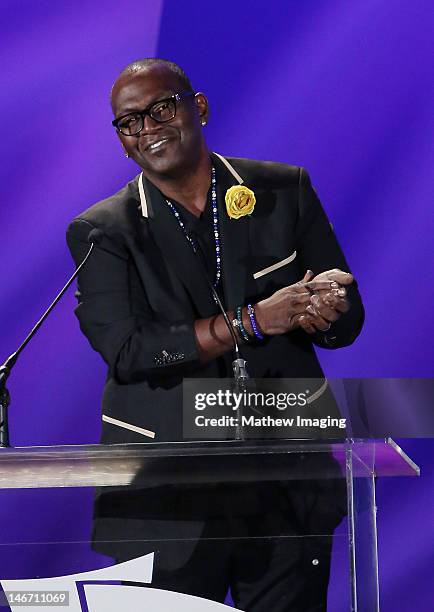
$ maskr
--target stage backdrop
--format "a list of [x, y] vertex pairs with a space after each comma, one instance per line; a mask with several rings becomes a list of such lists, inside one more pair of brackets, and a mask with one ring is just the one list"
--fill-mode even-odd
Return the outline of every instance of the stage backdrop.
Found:
[[[112, 193], [138, 172], [133, 163], [125, 159], [110, 124], [109, 89], [118, 72], [131, 60], [157, 55], [180, 63], [191, 77], [194, 87], [208, 94], [212, 113], [206, 130], [211, 148], [222, 154], [275, 160], [306, 166], [360, 285], [367, 312], [365, 329], [354, 346], [335, 352], [321, 351], [320, 358], [329, 376], [433, 376], [434, 351], [433, 330], [432, 238], [434, 231], [430, 175], [434, 163], [432, 145], [432, 4], [427, 0], [279, 1], [248, 3], [223, 1], [211, 3], [168, 0], [82, 2], [14, 1], [3, 2], [0, 45], [2, 49], [0, 248], [2, 277], [0, 282], [1, 362], [12, 352], [73, 269], [63, 236], [68, 222], [83, 209]], [[97, 442], [100, 428], [100, 398], [105, 366], [80, 334], [73, 312], [75, 301], [71, 290], [20, 360], [11, 378], [11, 436], [13, 445]], [[401, 442], [422, 468], [422, 479], [380, 482], [378, 488], [382, 611], [426, 610], [433, 599], [432, 568], [433, 483], [431, 442]], [[0, 507], [0, 524], [19, 530], [14, 518], [22, 502], [18, 494]], [[46, 522], [46, 532], [66, 529], [81, 516], [74, 504], [65, 508], [61, 527]], [[332, 611], [343, 611], [338, 579], [333, 575], [330, 597]], [[37, 507], [27, 523], [44, 524]], [[90, 509], [91, 497], [85, 493], [81, 504]]]

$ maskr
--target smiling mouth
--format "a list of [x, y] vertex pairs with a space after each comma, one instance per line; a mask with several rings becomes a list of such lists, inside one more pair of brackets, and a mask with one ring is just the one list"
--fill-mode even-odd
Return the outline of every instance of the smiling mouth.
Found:
[[153, 152], [156, 151], [160, 149], [167, 143], [169, 139], [166, 136], [165, 138], [161, 138], [146, 146], [144, 150], [149, 151]]

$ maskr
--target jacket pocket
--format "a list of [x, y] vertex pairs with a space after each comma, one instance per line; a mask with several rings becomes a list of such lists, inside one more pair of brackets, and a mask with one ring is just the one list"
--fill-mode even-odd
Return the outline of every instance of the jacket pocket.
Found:
[[258, 271], [253, 274], [253, 278], [256, 280], [264, 276], [293, 262], [297, 256], [297, 252], [293, 251], [291, 255], [269, 266]]
[[103, 414], [102, 419], [103, 421], [115, 426], [132, 431], [141, 435], [151, 438], [155, 438], [155, 432], [139, 427], [130, 423], [113, 418]]

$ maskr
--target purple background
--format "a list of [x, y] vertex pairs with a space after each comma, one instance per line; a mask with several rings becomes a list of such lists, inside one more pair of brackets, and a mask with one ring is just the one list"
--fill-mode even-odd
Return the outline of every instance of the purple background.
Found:
[[[131, 161], [125, 159], [110, 125], [109, 90], [118, 72], [133, 59], [156, 55], [179, 62], [191, 77], [194, 87], [208, 94], [212, 113], [207, 132], [210, 147], [222, 154], [283, 161], [307, 167], [360, 285], [367, 312], [365, 331], [354, 346], [335, 352], [320, 352], [328, 376], [433, 376], [434, 351], [432, 313], [432, 238], [434, 231], [430, 175], [433, 167], [432, 132], [432, 3], [425, 0], [288, 1], [269, 0], [252, 9], [252, 3], [230, 2], [207, 3], [166, 1], [38, 2], [16, 1], [2, 2], [1, 53], [3, 85], [1, 100], [2, 132], [0, 242], [2, 273], [0, 308], [1, 331], [0, 362], [12, 352], [73, 269], [63, 234], [69, 221], [84, 208], [112, 193], [138, 172]], [[8, 384], [13, 398], [10, 421], [12, 442], [15, 446], [97, 442], [100, 426], [99, 403], [106, 368], [81, 335], [73, 313], [75, 302], [72, 289], [20, 360]], [[404, 448], [422, 468], [422, 478], [380, 480], [378, 487], [380, 557], [383, 611], [425, 610], [432, 599], [434, 477], [432, 469], [433, 441], [401, 441]], [[42, 512], [41, 499], [24, 492], [1, 497], [0, 526], [12, 519], [7, 537], [24, 532], [15, 512], [32, 504], [32, 512], [24, 517], [29, 536], [37, 525], [42, 537], [57, 538], [73, 527], [79, 534], [91, 507], [90, 493], [79, 498], [64, 492], [62, 518]], [[330, 595], [333, 612], [344, 610], [339, 582], [334, 575]], [[44, 559], [44, 572], [49, 575], [50, 564]]]

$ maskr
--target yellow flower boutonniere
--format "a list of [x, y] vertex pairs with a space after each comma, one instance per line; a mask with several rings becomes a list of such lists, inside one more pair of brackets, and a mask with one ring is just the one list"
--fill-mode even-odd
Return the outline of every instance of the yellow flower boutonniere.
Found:
[[230, 218], [238, 219], [246, 215], [250, 215], [253, 211], [255, 206], [256, 200], [254, 192], [245, 186], [243, 185], [235, 185], [228, 189], [225, 196], [226, 209]]

